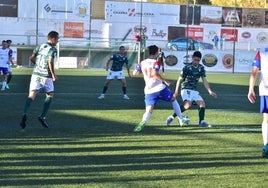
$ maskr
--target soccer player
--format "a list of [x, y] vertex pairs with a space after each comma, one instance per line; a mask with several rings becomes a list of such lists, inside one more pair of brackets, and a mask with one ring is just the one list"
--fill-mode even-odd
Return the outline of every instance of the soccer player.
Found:
[[250, 77], [248, 95], [248, 99], [250, 103], [254, 104], [256, 100], [256, 95], [254, 89], [255, 84], [257, 77], [259, 69], [260, 71], [260, 82], [259, 86], [260, 104], [260, 111], [263, 115], [262, 126], [262, 136], [263, 140], [262, 157], [264, 157], [268, 158], [268, 88], [268, 66], [267, 62], [268, 54], [268, 48], [266, 47], [267, 48], [260, 49], [257, 53], [253, 62], [252, 67], [252, 71]]
[[54, 59], [57, 54], [57, 50], [55, 47], [58, 42], [59, 34], [55, 31], [49, 32], [47, 37], [48, 39], [47, 43], [42, 44], [34, 49], [33, 53], [30, 57], [30, 60], [34, 65], [33, 73], [32, 73], [28, 97], [25, 104], [22, 119], [20, 125], [23, 130], [26, 126], [26, 122], [28, 115], [28, 111], [32, 103], [35, 99], [38, 92], [42, 90], [46, 93], [46, 97], [44, 101], [43, 108], [42, 112], [38, 119], [44, 128], [48, 128], [48, 124], [45, 118], [51, 104], [54, 93], [54, 83], [52, 83], [58, 79], [54, 71]]
[[[181, 96], [184, 103], [181, 107], [181, 112], [183, 112], [188, 109], [190, 108], [193, 103], [198, 105], [199, 107], [198, 111], [199, 113], [199, 126], [206, 127], [210, 126], [209, 124], [204, 121], [205, 113], [205, 102], [197, 90], [197, 85], [200, 78], [202, 79], [204, 86], [212, 97], [217, 98], [217, 95], [211, 90], [208, 82], [206, 78], [206, 72], [204, 66], [200, 64], [199, 63], [202, 57], [202, 56], [201, 52], [197, 51], [195, 51], [192, 56], [192, 60], [191, 64], [184, 66], [180, 75], [177, 81], [176, 87], [174, 95], [177, 96], [179, 92], [179, 87], [181, 90]], [[176, 111], [173, 115], [168, 117], [165, 124], [169, 125], [177, 115], [176, 116]]]
[[12, 78], [12, 70], [13, 60], [12, 62], [13, 51], [10, 46], [11, 46], [12, 40], [6, 40], [7, 44], [7, 48], [9, 48], [10, 52], [9, 50], [10, 57], [11, 55], [10, 63], [8, 65], [8, 72], [7, 79], [7, 83], [5, 88], [8, 89], [9, 89], [9, 84]]
[[131, 77], [129, 68], [128, 63], [128, 59], [126, 55], [125, 57], [125, 48], [124, 46], [120, 46], [119, 48], [119, 52], [112, 55], [110, 59], [107, 61], [106, 66], [106, 71], [108, 71], [109, 67], [111, 61], [113, 61], [112, 65], [106, 79], [103, 89], [102, 94], [97, 98], [99, 99], [103, 99], [105, 98], [105, 94], [111, 81], [115, 79], [116, 77], [120, 82], [121, 80], [123, 95], [123, 99], [129, 99], [129, 98], [126, 93], [127, 93], [127, 89], [126, 80], [122, 68], [123, 70], [123, 65], [126, 64], [127, 72], [128, 72], [128, 76]]
[[145, 82], [145, 86], [144, 90], [145, 96], [145, 103], [146, 109], [141, 121], [134, 129], [134, 132], [139, 132], [143, 129], [145, 125], [149, 120], [152, 114], [154, 107], [157, 103], [159, 99], [166, 101], [171, 102], [174, 110], [178, 115], [179, 123], [180, 121], [182, 126], [184, 124], [182, 115], [180, 107], [176, 99], [176, 98], [168, 87], [171, 83], [160, 76], [159, 72], [161, 67], [161, 62], [160, 62], [156, 60], [159, 54], [159, 48], [155, 45], [153, 45], [148, 47], [149, 54], [149, 58], [146, 59], [136, 66], [136, 68], [133, 72], [133, 76], [137, 76], [141, 73], [143, 73], [143, 75]]
[[4, 39], [2, 42], [2, 48], [0, 50], [0, 75], [2, 71], [3, 75], [3, 77], [1, 91], [4, 91], [6, 87], [7, 82], [8, 68], [12, 57], [12, 53], [8, 47], [7, 48], [7, 43]]

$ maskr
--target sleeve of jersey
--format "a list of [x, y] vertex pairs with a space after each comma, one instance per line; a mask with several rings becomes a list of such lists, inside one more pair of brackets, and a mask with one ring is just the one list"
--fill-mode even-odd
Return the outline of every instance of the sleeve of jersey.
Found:
[[159, 61], [155, 61], [153, 65], [153, 68], [158, 71], [159, 71], [161, 67], [161, 63]]
[[141, 67], [141, 63], [140, 63], [138, 64], [137, 64], [135, 69], [137, 69], [135, 70], [141, 73], [142, 71]]
[[260, 52], [258, 52], [255, 57], [253, 61], [252, 66], [256, 66], [256, 67], [260, 68], [260, 63], [261, 59]]

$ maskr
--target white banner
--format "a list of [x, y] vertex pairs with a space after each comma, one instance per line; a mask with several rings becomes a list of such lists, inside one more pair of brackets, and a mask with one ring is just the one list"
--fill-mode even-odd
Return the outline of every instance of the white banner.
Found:
[[146, 23], [171, 24], [178, 23], [179, 17], [179, 5], [163, 4], [149, 3], [123, 2], [125, 3], [120, 2], [116, 2], [106, 1], [105, 4], [106, 10], [105, 18], [107, 22], [133, 22], [138, 23], [142, 21], [142, 22], [146, 24]]

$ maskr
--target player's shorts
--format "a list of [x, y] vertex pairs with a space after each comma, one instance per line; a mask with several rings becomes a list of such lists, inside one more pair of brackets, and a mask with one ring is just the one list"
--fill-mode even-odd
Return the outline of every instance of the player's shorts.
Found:
[[155, 105], [159, 99], [166, 101], [171, 101], [173, 96], [173, 94], [171, 90], [167, 87], [166, 86], [163, 90], [149, 94], [146, 94], [145, 97], [145, 105], [147, 106], [151, 105]]
[[196, 101], [203, 101], [203, 99], [200, 95], [198, 91], [186, 89], [182, 89], [184, 90], [181, 90], [181, 96], [183, 101], [193, 101], [191, 102]]
[[268, 96], [260, 96], [260, 113], [268, 113]]
[[125, 79], [125, 77], [123, 71], [112, 71], [110, 70], [107, 76], [107, 79], [110, 80], [117, 78], [117, 79], [122, 80], [120, 79]]
[[2, 67], [0, 67], [0, 75], [1, 73], [1, 72], [5, 75], [9, 73], [8, 70], [8, 68]]
[[53, 80], [52, 78], [48, 78], [36, 75], [32, 75], [31, 78], [30, 86], [29, 90], [32, 91], [39, 91], [43, 90], [44, 92], [49, 93], [54, 91], [54, 85]]

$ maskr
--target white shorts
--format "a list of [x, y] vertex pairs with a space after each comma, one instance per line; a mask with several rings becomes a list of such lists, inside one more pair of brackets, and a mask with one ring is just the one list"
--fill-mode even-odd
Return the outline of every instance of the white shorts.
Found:
[[54, 85], [53, 80], [52, 78], [48, 78], [36, 75], [32, 75], [31, 78], [30, 86], [29, 90], [32, 91], [38, 91], [42, 90], [47, 93], [53, 92], [54, 90]]
[[184, 90], [181, 90], [181, 96], [183, 101], [203, 101], [203, 99], [200, 95], [198, 91], [186, 89], [182, 89]]
[[110, 80], [117, 78], [117, 79], [122, 80], [120, 79], [125, 79], [125, 77], [123, 71], [112, 71], [110, 70], [107, 76], [107, 79]]

